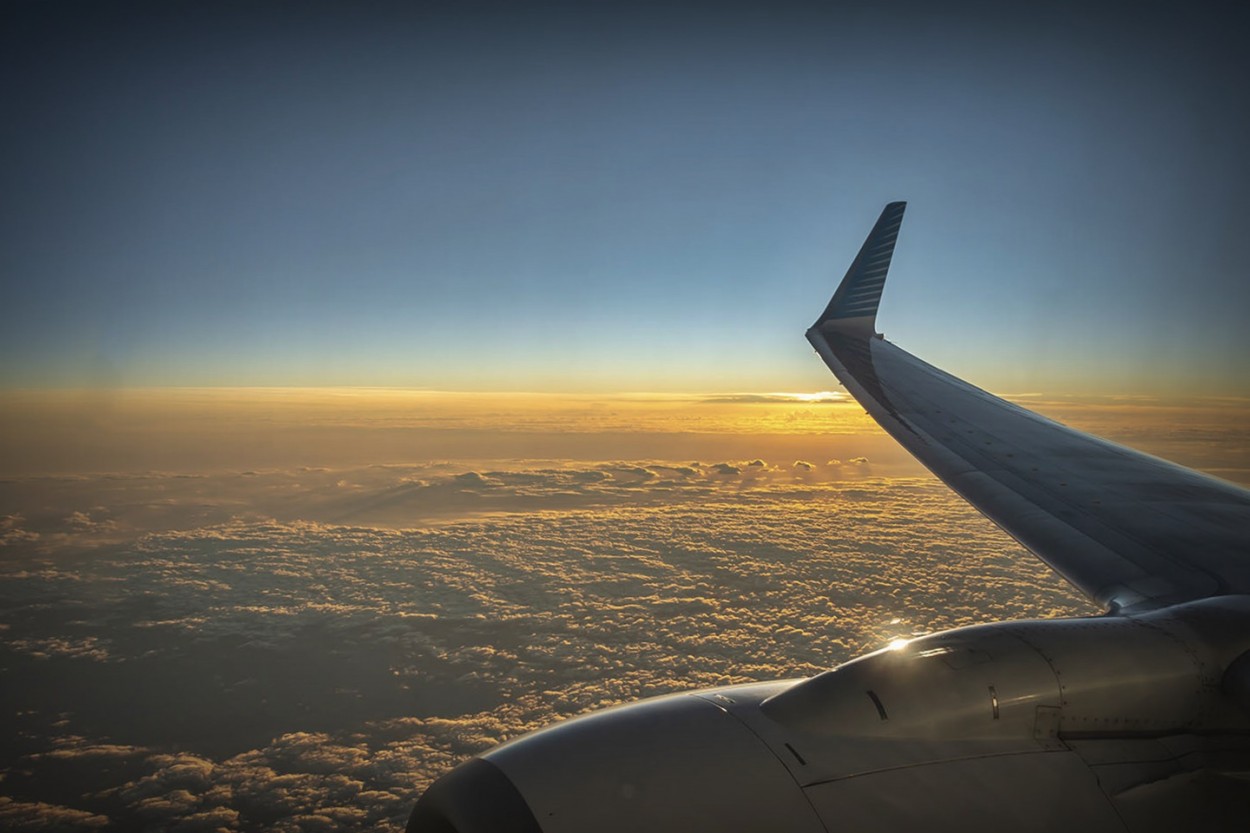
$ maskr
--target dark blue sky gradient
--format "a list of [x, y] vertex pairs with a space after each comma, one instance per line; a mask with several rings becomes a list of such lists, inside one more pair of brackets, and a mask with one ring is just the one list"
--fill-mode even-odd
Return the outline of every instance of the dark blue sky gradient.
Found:
[[452, 389], [667, 390], [810, 390], [834, 384], [802, 339], [885, 201], [910, 201], [879, 324], [900, 345], [995, 391], [1250, 394], [1249, 59], [1244, 48], [1250, 16], [1175, 4], [1132, 3], [1123, 14], [1047, 3], [1028, 12], [998, 4], [859, 4], [728, 6], [245, 3], [6, 4], [3, 46], [0, 385], [390, 385]]

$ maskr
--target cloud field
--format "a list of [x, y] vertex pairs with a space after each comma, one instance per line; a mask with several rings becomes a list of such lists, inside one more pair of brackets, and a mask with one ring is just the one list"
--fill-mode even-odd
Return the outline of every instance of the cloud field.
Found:
[[[400, 830], [417, 795], [433, 778], [467, 756], [546, 723], [614, 703], [682, 689], [812, 674], [902, 636], [984, 621], [1091, 613], [1090, 605], [939, 484], [874, 453], [876, 440], [855, 431], [823, 439], [795, 433], [811, 452], [797, 457], [775, 434], [709, 430], [703, 448], [720, 454], [635, 457], [611, 454], [628, 420], [646, 409], [580, 431], [596, 459], [526, 457], [530, 435], [560, 436], [552, 421], [506, 436], [499, 458], [434, 458], [379, 465], [376, 447], [339, 466], [308, 461], [264, 467], [193, 466], [179, 449], [158, 468], [8, 475], [0, 485], [0, 825], [13, 830]], [[1190, 422], [1188, 448], [1216, 450], [1219, 435]], [[673, 443], [693, 434], [667, 430], [658, 421], [635, 432], [643, 445], [662, 433]], [[714, 408], [798, 408], [793, 402], [733, 403]], [[1236, 451], [1219, 459], [1241, 472], [1244, 461]], [[1244, 449], [1244, 435], [1232, 433], [1224, 448]], [[737, 455], [754, 438], [759, 452]]]

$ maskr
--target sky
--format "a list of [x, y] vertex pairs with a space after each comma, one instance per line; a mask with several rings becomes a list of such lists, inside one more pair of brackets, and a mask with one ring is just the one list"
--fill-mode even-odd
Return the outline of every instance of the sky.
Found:
[[898, 344], [995, 392], [1248, 395], [1250, 235], [1246, 234], [1249, 59], [1243, 47], [1248, 13], [1213, 4], [1009, 4], [833, 3], [829, 4], [135, 3], [12, 2], [3, 9], [0, 246], [0, 384], [6, 388], [174, 386], [371, 386], [470, 391], [821, 391], [831, 382], [802, 339], [886, 201], [910, 201], [878, 325]]

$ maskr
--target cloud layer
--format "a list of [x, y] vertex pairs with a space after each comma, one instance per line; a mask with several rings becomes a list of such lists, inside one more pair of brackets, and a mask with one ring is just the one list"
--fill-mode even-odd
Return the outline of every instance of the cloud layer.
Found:
[[[1091, 612], [1062, 582], [920, 470], [857, 409], [826, 396], [589, 397], [340, 391], [190, 391], [7, 394], [0, 402], [0, 756], [0, 827], [17, 830], [397, 830], [424, 785], [461, 759], [532, 728], [598, 707], [675, 690], [814, 673], [902, 636], [982, 621]], [[1027, 402], [1083, 427], [1242, 482], [1250, 480], [1243, 402], [1173, 403]]]
[[[980, 621], [1089, 612], [1051, 573], [929, 479], [875, 479], [861, 466], [743, 461], [468, 467], [452, 464], [331, 471], [268, 471], [224, 481], [147, 476], [110, 489], [82, 478], [10, 515], [4, 528], [14, 539], [0, 568], [0, 690], [13, 725], [5, 732], [2, 820], [15, 829], [85, 828], [106, 822], [155, 830], [398, 830], [417, 795], [432, 778], [468, 755], [548, 722], [610, 704], [680, 689], [812, 674], [900, 636]], [[103, 497], [91, 506], [56, 505], [85, 483]], [[404, 516], [438, 522], [394, 523]]]

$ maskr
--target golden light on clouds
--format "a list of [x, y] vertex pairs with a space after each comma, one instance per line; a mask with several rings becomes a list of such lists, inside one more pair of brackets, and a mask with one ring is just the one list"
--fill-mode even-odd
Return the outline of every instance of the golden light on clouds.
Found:
[[188, 429], [213, 424], [245, 425], [271, 422], [294, 428], [303, 425], [382, 428], [468, 428], [516, 431], [558, 430], [580, 432], [598, 431], [768, 433], [860, 433], [873, 424], [846, 394], [827, 392], [805, 393], [686, 394], [656, 393], [588, 394], [450, 392], [375, 388], [139, 388], [114, 390], [48, 390], [0, 391], [0, 407], [8, 420], [22, 417], [107, 427], [120, 421], [186, 421]]
[[[399, 831], [419, 790], [456, 762], [511, 736], [589, 709], [678, 689], [811, 674], [866, 651], [898, 644], [925, 632], [984, 621], [1088, 613], [1093, 609], [1047, 569], [909, 460], [856, 406], [830, 394], [630, 395], [590, 396], [293, 389], [185, 390], [6, 393], [0, 396], [0, 684], [9, 704], [0, 754], [6, 777], [0, 824], [12, 828], [147, 826], [155, 829]], [[1029, 407], [1241, 482], [1250, 481], [1246, 403], [1025, 399]]]
[[[61, 818], [168, 826], [187, 818], [219, 830], [313, 830], [311, 817], [340, 830], [398, 830], [419, 791], [457, 760], [553, 720], [631, 699], [682, 689], [809, 674], [917, 632], [991, 619], [1087, 612], [1088, 605], [938, 484], [925, 478], [865, 478], [807, 483], [779, 469], [731, 474], [608, 464], [494, 471], [434, 470], [418, 480], [389, 469], [330, 491], [341, 509], [367, 500], [462, 499], [459, 520], [417, 529], [386, 528], [361, 521], [282, 521], [259, 517], [247, 475], [201, 487], [178, 475], [72, 480], [104, 501], [69, 518], [9, 518], [10, 558], [0, 563], [1, 645], [9, 675], [19, 675], [21, 747], [10, 747], [14, 773], [5, 786], [20, 799], [0, 807], [0, 817], [17, 826]], [[126, 503], [188, 513], [182, 529], [127, 528]], [[328, 512], [320, 488], [300, 496], [310, 515]], [[84, 549], [92, 531], [105, 536], [125, 530], [128, 540]], [[275, 494], [305, 478], [299, 471], [271, 475]], [[193, 520], [206, 504], [220, 503], [223, 515]], [[502, 503], [509, 512], [475, 512]]]
[[[761, 458], [775, 465], [868, 457], [878, 474], [917, 474], [923, 470], [875, 425], [859, 406], [843, 394], [829, 392], [698, 395], [640, 393], [605, 395], [474, 393], [345, 388], [192, 388], [77, 391], [0, 391], [0, 475], [126, 471], [224, 471], [301, 465], [334, 467], [450, 460], [655, 460], [717, 462]], [[1155, 399], [1041, 398], [1025, 395], [1009, 398], [1074, 426], [1243, 483], [1250, 466], [1250, 400], [1237, 399], [1170, 401]]]
[[919, 470], [878, 431], [859, 406], [833, 394], [734, 394], [710, 396], [659, 394], [592, 395], [455, 393], [374, 389], [138, 389], [114, 391], [0, 391], [0, 473], [27, 474], [125, 470], [202, 471], [300, 465], [346, 466], [451, 459], [618, 459], [717, 460], [762, 457], [784, 462], [876, 455], [882, 463]]

